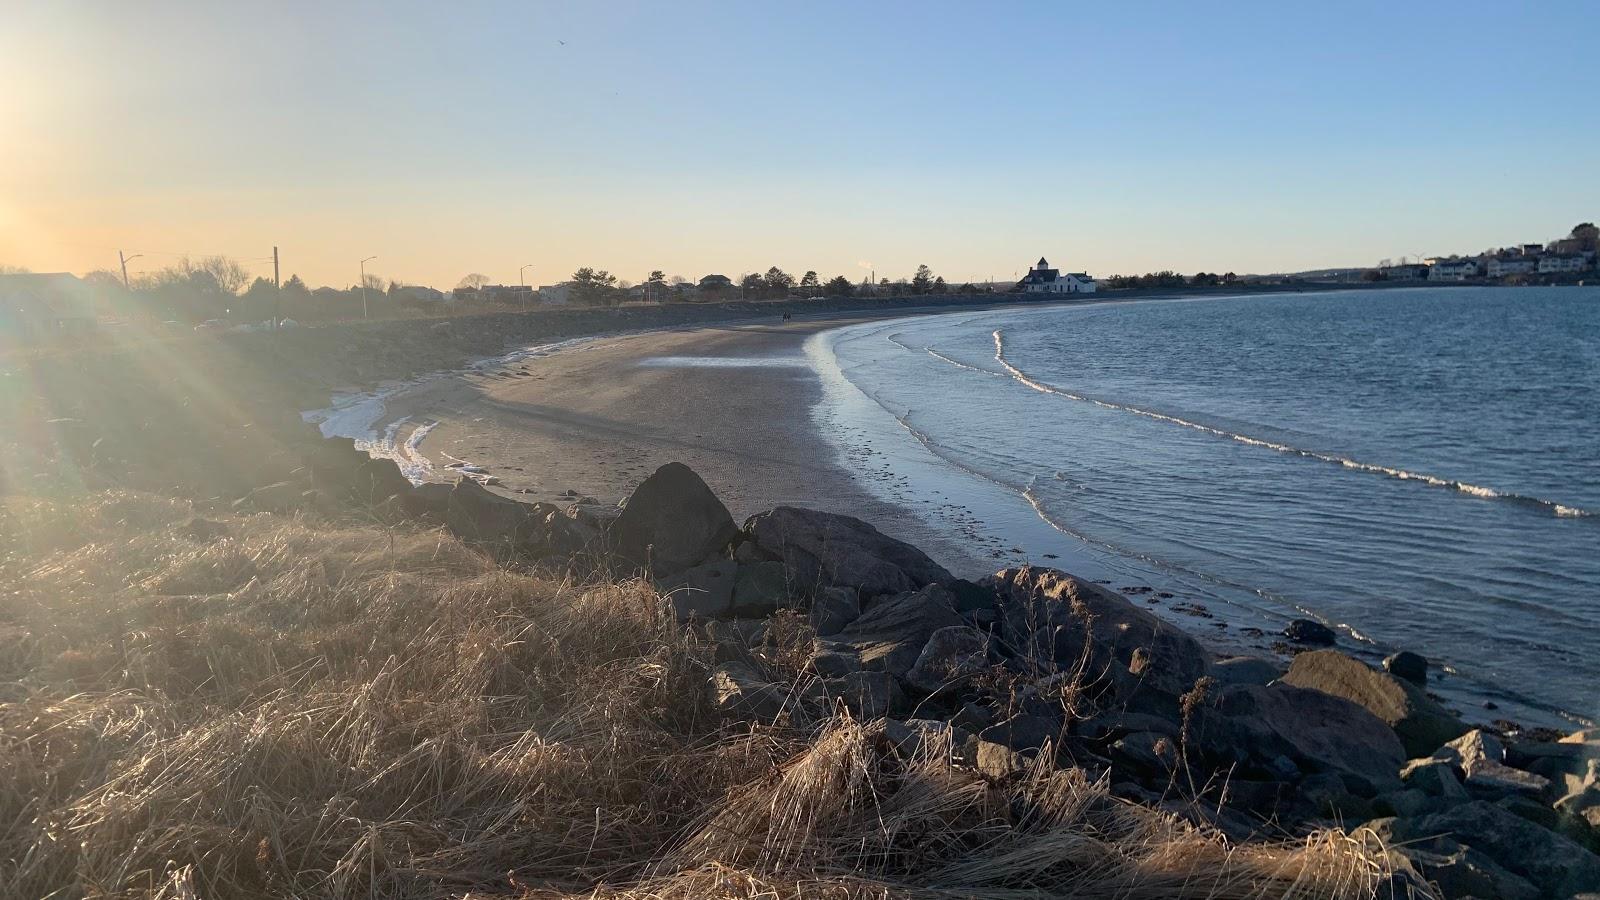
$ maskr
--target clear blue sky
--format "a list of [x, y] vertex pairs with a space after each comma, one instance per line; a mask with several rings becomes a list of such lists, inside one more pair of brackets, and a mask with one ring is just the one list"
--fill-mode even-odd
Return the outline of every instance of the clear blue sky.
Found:
[[187, 252], [256, 258], [281, 245], [287, 268], [318, 284], [352, 282], [358, 258], [389, 278], [448, 286], [470, 270], [513, 283], [523, 263], [545, 284], [589, 264], [637, 281], [652, 267], [689, 276], [766, 268], [902, 277], [923, 262], [954, 280], [1008, 276], [1038, 257], [1103, 275], [1163, 268], [1249, 272], [1294, 270], [1553, 238], [1600, 213], [1595, 65], [1600, 3], [1014, 3], [149, 3], [56, 2], [6, 10], [0, 48], [0, 263], [76, 271], [113, 265], [117, 247], [150, 251], [135, 269]]

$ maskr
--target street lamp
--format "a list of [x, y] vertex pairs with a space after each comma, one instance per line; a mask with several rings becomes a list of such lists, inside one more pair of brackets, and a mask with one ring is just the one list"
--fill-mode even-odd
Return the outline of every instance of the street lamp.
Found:
[[365, 279], [365, 272], [364, 268], [365, 262], [373, 260], [377, 258], [376, 256], [370, 256], [360, 261], [362, 294], [363, 304], [363, 319], [369, 318], [368, 305], [368, 288]]
[[525, 264], [519, 270], [519, 285], [526, 286], [526, 282], [523, 274], [527, 268], [532, 267], [533, 264]]

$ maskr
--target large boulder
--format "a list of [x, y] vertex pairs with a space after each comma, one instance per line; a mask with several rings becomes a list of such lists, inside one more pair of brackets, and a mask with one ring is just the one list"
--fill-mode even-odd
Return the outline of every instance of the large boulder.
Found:
[[863, 597], [916, 590], [930, 584], [951, 581], [952, 575], [917, 548], [882, 534], [870, 524], [852, 517], [801, 508], [784, 506], [749, 518], [743, 527], [755, 549], [784, 562], [797, 584], [810, 590], [831, 585], [857, 589]]
[[1539, 900], [1541, 891], [1526, 879], [1507, 870], [1485, 854], [1446, 835], [1434, 835], [1418, 841], [1394, 841], [1395, 819], [1376, 820], [1369, 826], [1375, 836], [1379, 837], [1391, 859], [1410, 868], [1440, 888], [1446, 898], [1473, 897], [1500, 900]]
[[1087, 660], [1089, 677], [1107, 676], [1122, 695], [1144, 687], [1174, 698], [1183, 694], [1210, 670], [1209, 654], [1195, 639], [1109, 590], [1058, 570], [1029, 566], [1002, 570], [980, 583], [996, 594], [1000, 617], [1000, 633], [1007, 650], [1031, 669], [1074, 671]]
[[680, 622], [729, 618], [734, 615], [733, 594], [738, 564], [731, 560], [714, 560], [657, 581], [657, 588], [672, 604], [676, 617]]
[[1267, 686], [1238, 684], [1222, 687], [1196, 710], [1190, 733], [1194, 748], [1215, 761], [1244, 763], [1248, 767], [1275, 772], [1281, 756], [1303, 771], [1354, 775], [1382, 789], [1399, 788], [1398, 772], [1406, 757], [1402, 745], [1390, 727], [1359, 705], [1336, 696], [1279, 682]]
[[560, 507], [550, 503], [524, 503], [493, 493], [472, 479], [463, 477], [452, 490], [446, 504], [444, 519], [447, 528], [463, 540], [483, 546], [497, 553], [533, 560], [570, 557], [584, 550], [594, 538], [594, 531], [566, 515]]
[[931, 693], [989, 668], [988, 648], [990, 640], [988, 635], [971, 626], [961, 625], [942, 628], [932, 633], [906, 677], [907, 682], [917, 688]]
[[1494, 804], [1478, 801], [1456, 806], [1439, 813], [1384, 823], [1378, 833], [1391, 843], [1421, 842], [1447, 836], [1484, 854], [1499, 866], [1532, 883], [1546, 896], [1567, 897], [1600, 884], [1600, 858], [1569, 838], [1548, 830]]
[[964, 625], [954, 606], [954, 598], [948, 590], [936, 584], [892, 597], [879, 598], [857, 619], [832, 638], [833, 647], [855, 652], [863, 668], [870, 671], [883, 671], [903, 678], [916, 663], [932, 635], [939, 629]]
[[1410, 757], [1427, 756], [1442, 745], [1466, 732], [1466, 728], [1459, 719], [1430, 698], [1416, 684], [1375, 669], [1336, 650], [1320, 650], [1297, 654], [1283, 679], [1285, 683], [1338, 696], [1359, 704], [1394, 729]]
[[637, 487], [626, 501], [610, 532], [616, 552], [626, 564], [658, 573], [671, 573], [691, 567], [721, 553], [738, 534], [730, 513], [700, 477], [685, 465], [674, 462], [662, 466]]

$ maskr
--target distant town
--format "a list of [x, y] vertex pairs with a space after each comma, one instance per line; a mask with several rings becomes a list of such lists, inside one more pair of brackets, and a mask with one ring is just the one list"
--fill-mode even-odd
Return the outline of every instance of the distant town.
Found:
[[780, 300], [797, 298], [896, 297], [955, 294], [1089, 295], [1104, 291], [1172, 291], [1305, 285], [1403, 283], [1500, 284], [1573, 284], [1595, 279], [1600, 229], [1585, 221], [1562, 237], [1547, 242], [1518, 244], [1472, 254], [1381, 261], [1375, 266], [1265, 275], [1200, 272], [1187, 276], [1171, 270], [1098, 279], [1084, 271], [1067, 271], [1040, 258], [1018, 277], [952, 284], [924, 264], [909, 276], [893, 279], [870, 272], [858, 280], [840, 274], [826, 280], [810, 269], [797, 277], [777, 266], [733, 276], [714, 272], [691, 278], [653, 270], [636, 282], [595, 267], [582, 267], [565, 279], [546, 285], [496, 283], [480, 273], [467, 274], [450, 290], [389, 280], [367, 272], [362, 259], [360, 282], [343, 287], [310, 287], [296, 274], [279, 281], [277, 254], [253, 262], [272, 265], [274, 276], [254, 275], [238, 260], [226, 257], [181, 258], [161, 268], [130, 276], [126, 263], [141, 256], [118, 253], [118, 268], [85, 273], [38, 273], [0, 264], [0, 348], [49, 342], [96, 329], [139, 322], [174, 331], [248, 330], [369, 319], [415, 318], [552, 307]]

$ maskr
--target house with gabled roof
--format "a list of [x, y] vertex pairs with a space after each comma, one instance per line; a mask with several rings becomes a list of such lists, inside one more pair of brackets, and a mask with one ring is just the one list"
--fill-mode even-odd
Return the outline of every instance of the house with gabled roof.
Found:
[[1067, 294], [1094, 293], [1096, 289], [1096, 281], [1086, 273], [1081, 272], [1064, 274], [1049, 265], [1046, 259], [1042, 257], [1037, 263], [1018, 284], [1018, 289], [1025, 293]]

